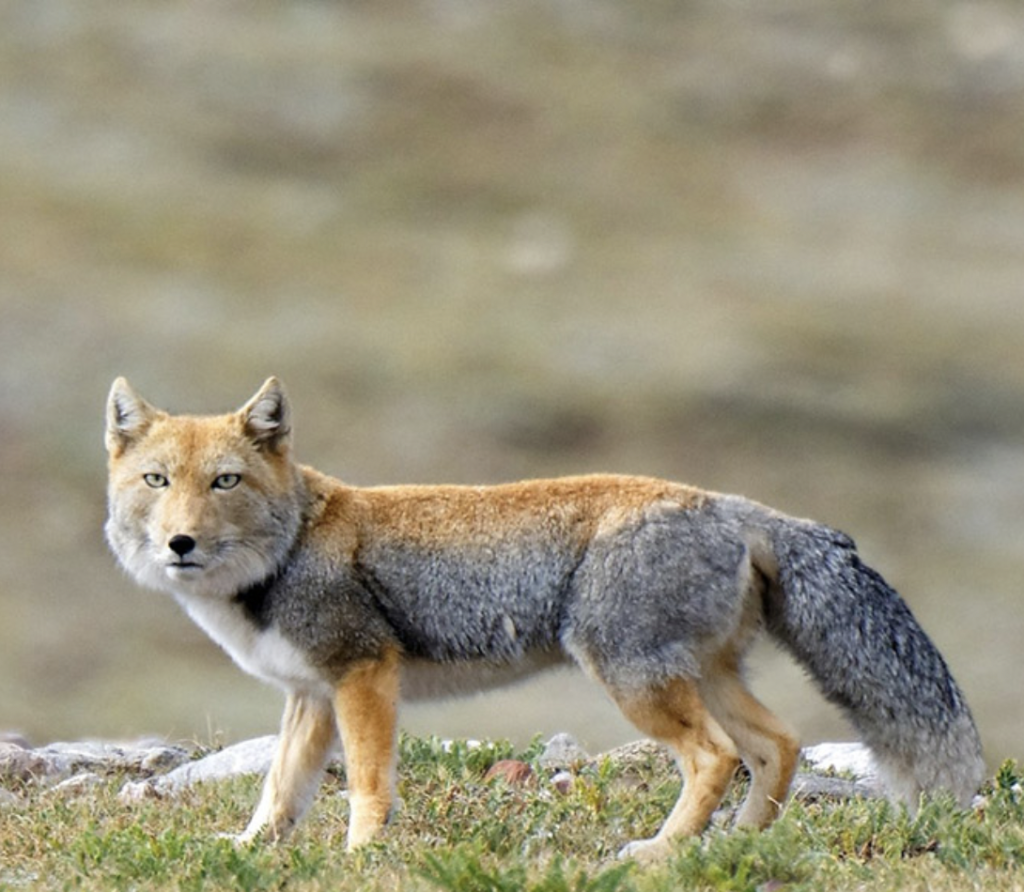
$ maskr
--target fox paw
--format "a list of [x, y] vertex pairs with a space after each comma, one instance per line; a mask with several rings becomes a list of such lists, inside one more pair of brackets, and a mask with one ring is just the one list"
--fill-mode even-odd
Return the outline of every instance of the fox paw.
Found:
[[252, 846], [256, 842], [257, 834], [222, 832], [215, 834], [215, 838], [219, 840], [224, 840], [230, 843], [236, 848], [240, 848]]
[[618, 854], [619, 860], [627, 860], [631, 859], [641, 863], [648, 863], [664, 859], [669, 854], [671, 849], [669, 841], [658, 837], [648, 839], [632, 841], [623, 847]]

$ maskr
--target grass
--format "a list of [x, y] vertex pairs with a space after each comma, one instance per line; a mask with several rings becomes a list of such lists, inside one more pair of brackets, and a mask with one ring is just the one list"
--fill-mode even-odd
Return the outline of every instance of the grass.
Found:
[[[109, 778], [85, 794], [69, 795], [28, 785], [0, 813], [0, 889], [165, 890], [458, 890], [462, 892], [652, 892], [675, 889], [771, 892], [775, 890], [1024, 889], [1024, 782], [1021, 768], [1008, 761], [990, 784], [983, 806], [961, 813], [947, 800], [928, 801], [915, 817], [880, 801], [791, 803], [779, 821], [765, 832], [728, 832], [719, 820], [699, 839], [682, 841], [669, 861], [648, 869], [615, 860], [615, 852], [627, 840], [653, 833], [678, 792], [678, 780], [650, 763], [625, 770], [609, 763], [577, 773], [572, 790], [562, 794], [542, 780], [521, 785], [482, 780], [486, 768], [501, 757], [535, 758], [537, 746], [516, 755], [508, 743], [488, 743], [478, 748], [404, 737], [399, 789], [404, 804], [381, 841], [351, 855], [343, 853], [347, 810], [339, 777], [329, 776], [310, 815], [287, 845], [238, 848], [216, 834], [241, 828], [258, 794], [258, 780], [245, 779], [197, 788], [177, 800], [125, 806], [116, 797], [123, 778]], [[727, 804], [734, 804], [743, 787], [737, 783]]]

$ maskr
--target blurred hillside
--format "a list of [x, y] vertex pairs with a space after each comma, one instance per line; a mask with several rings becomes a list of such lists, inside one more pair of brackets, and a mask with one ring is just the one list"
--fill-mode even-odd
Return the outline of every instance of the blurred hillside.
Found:
[[[594, 470], [652, 473], [744, 494], [843, 527], [904, 594], [952, 664], [976, 710], [991, 758], [1024, 754], [1019, 689], [1024, 518], [1024, 20], [1013, 2], [783, 3], [477, 0], [94, 2], [15, 0], [0, 7], [0, 722], [36, 737], [263, 732], [277, 723], [279, 696], [241, 675], [166, 599], [139, 590], [120, 575], [103, 545], [102, 410], [110, 380], [123, 373], [154, 402], [172, 409], [221, 411], [241, 404], [271, 372], [285, 378], [295, 403], [299, 457], [354, 483], [479, 482]], [[421, 732], [518, 735], [571, 729], [594, 748], [635, 736], [584, 682], [564, 677], [469, 703], [409, 710], [407, 726]], [[784, 657], [766, 649], [757, 660], [758, 691], [813, 739], [845, 732]]]

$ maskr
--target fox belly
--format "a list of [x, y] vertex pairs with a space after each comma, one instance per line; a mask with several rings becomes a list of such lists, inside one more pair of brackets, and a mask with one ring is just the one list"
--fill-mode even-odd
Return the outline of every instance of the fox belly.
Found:
[[[285, 691], [318, 691], [329, 695], [333, 681], [324, 670], [313, 665], [306, 651], [294, 643], [275, 625], [261, 627], [247, 615], [241, 605], [220, 599], [190, 598], [179, 596], [179, 600], [190, 617], [247, 673]], [[552, 668], [572, 664], [571, 659], [559, 648], [530, 651], [517, 659], [489, 660], [485, 658], [470, 658], [454, 661], [441, 661], [414, 658], [403, 660], [401, 692], [403, 700], [414, 702], [466, 695], [501, 688]]]
[[497, 689], [520, 682], [534, 675], [557, 667], [576, 665], [561, 649], [531, 652], [514, 661], [495, 662], [479, 659], [443, 663], [421, 659], [407, 660], [403, 665], [401, 688], [402, 700], [410, 702], [426, 701], [475, 694]]

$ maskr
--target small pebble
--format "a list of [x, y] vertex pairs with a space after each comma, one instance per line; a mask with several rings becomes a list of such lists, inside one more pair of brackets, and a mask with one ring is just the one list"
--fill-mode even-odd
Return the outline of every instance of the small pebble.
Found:
[[532, 778], [533, 772], [529, 764], [518, 760], [500, 760], [490, 767], [483, 779], [488, 782], [496, 778], [502, 778], [508, 783], [514, 785], [523, 785]]
[[575, 784], [575, 778], [569, 771], [559, 771], [552, 777], [550, 782], [555, 791], [563, 795], [569, 794], [572, 790]]

